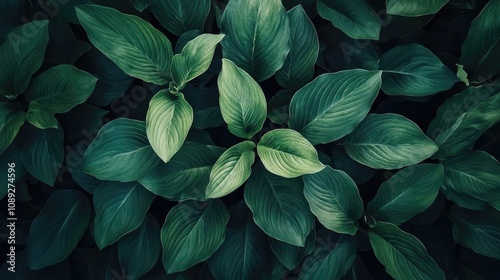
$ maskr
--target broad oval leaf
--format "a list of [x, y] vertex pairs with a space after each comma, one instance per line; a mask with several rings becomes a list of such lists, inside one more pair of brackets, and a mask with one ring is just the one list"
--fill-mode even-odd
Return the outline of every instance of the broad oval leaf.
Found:
[[183, 88], [187, 82], [188, 82], [202, 74], [208, 69], [212, 61], [217, 44], [224, 38], [224, 35], [205, 34], [201, 34], [186, 44], [183, 48], [181, 54], [177, 54], [173, 57], [171, 69], [172, 78], [178, 87]]
[[83, 236], [90, 222], [92, 207], [86, 196], [80, 191], [64, 189], [56, 191], [50, 196], [39, 214], [33, 221], [31, 225], [27, 243], [27, 259], [30, 270], [37, 270], [60, 262], [68, 257]]
[[48, 27], [50, 23], [46, 20], [27, 23], [17, 28], [11, 32], [3, 43], [0, 48], [0, 61], [2, 61], [2, 65], [0, 68], [0, 95], [13, 100], [21, 93], [25, 91], [28, 86], [32, 76], [42, 65], [44, 56], [49, 39]]
[[355, 160], [363, 164], [376, 169], [395, 169], [415, 164], [420, 162], [432, 156], [438, 149], [435, 143], [425, 135], [417, 125], [409, 119], [397, 114], [388, 113], [386, 114], [369, 114], [355, 129], [352, 133], [340, 141], [341, 145], [346, 146], [347, 153]]
[[440, 189], [444, 173], [443, 168], [441, 164], [423, 164], [407, 167], [399, 171], [388, 180], [383, 182], [372, 201], [368, 203], [366, 213], [372, 217], [377, 221], [389, 222], [395, 225], [399, 225], [407, 221], [417, 214], [423, 212], [433, 203], [437, 196]]
[[[485, 209], [488, 204], [496, 204], [500, 203], [500, 163], [491, 155], [483, 151], [477, 151], [471, 150], [463, 152], [456, 156], [446, 159], [443, 163], [445, 176], [443, 181], [442, 188], [443, 193], [448, 199], [453, 201], [461, 207], [476, 210], [480, 210]], [[471, 200], [480, 202], [479, 205], [474, 203], [470, 203]], [[471, 198], [469, 199], [461, 199], [456, 197]]]
[[397, 15], [411, 17], [416, 17], [424, 15], [433, 14], [437, 13], [449, 0], [385, 0], [387, 9], [387, 13], [393, 15]]
[[301, 5], [298, 5], [287, 12], [289, 20], [290, 28], [290, 50], [281, 69], [274, 74], [279, 84], [288, 89], [299, 89], [312, 79], [314, 72], [314, 68], [319, 52], [319, 40], [314, 26]]
[[462, 46], [462, 55], [459, 60], [465, 67], [467, 71], [469, 79], [479, 82], [488, 79], [492, 75], [499, 72], [500, 68], [496, 62], [500, 60], [500, 19], [498, 15], [500, 12], [500, 1], [489, 1], [476, 19], [473, 20], [470, 26], [468, 36]]
[[415, 280], [427, 279], [431, 280], [446, 279], [445, 275], [434, 259], [431, 258], [423, 244], [414, 236], [401, 230], [397, 227], [389, 223], [382, 222], [378, 222], [368, 232], [369, 240], [373, 248], [376, 257], [385, 267], [387, 272], [394, 278], [398, 280], [406, 280], [410, 279]]
[[148, 214], [141, 225], [136, 229], [118, 240], [117, 244], [118, 256], [120, 264], [127, 275], [133, 275], [137, 278], [142, 276], [152, 269], [157, 262], [161, 252], [160, 227], [154, 216], [150, 214]]
[[219, 99], [222, 116], [224, 120], [228, 125], [229, 131], [236, 136], [249, 139], [253, 137], [256, 133], [262, 129], [266, 116], [267, 107], [264, 93], [258, 83], [254, 81], [251, 76], [228, 59], [222, 59], [222, 69], [218, 78], [218, 87], [220, 95]]
[[356, 238], [352, 237], [353, 236], [338, 234], [324, 229], [319, 231], [316, 240], [316, 246], [312, 254], [311, 254], [304, 260], [302, 268], [299, 275], [299, 280], [320, 279], [341, 279], [351, 267], [356, 257], [358, 245]]
[[366, 117], [381, 87], [381, 72], [356, 69], [321, 75], [300, 90], [296, 92], [290, 104], [290, 116], [289, 123], [290, 127], [298, 131], [313, 144], [328, 143], [339, 139], [353, 131], [356, 126]]
[[407, 44], [395, 47], [384, 54], [381, 58], [379, 64], [379, 69], [383, 71], [382, 80], [382, 90], [389, 95], [424, 96], [430, 95], [450, 89], [459, 80], [456, 75], [439, 60], [431, 51], [419, 44]]
[[26, 117], [30, 123], [36, 127], [43, 129], [48, 127], [43, 124], [47, 122], [41, 122], [37, 121], [40, 113], [45, 114], [57, 125], [54, 115], [56, 113], [66, 113], [75, 106], [84, 102], [92, 93], [98, 79], [84, 71], [80, 70], [73, 66], [64, 64], [58, 66], [52, 67], [35, 78], [26, 92], [26, 99], [31, 101], [29, 107]]
[[490, 208], [483, 211], [474, 211], [460, 208], [456, 206], [453, 206], [449, 214], [450, 219], [454, 222], [453, 231], [453, 235], [456, 242], [466, 247], [471, 249], [475, 252], [482, 255], [500, 260], [500, 211]]
[[253, 218], [256, 224], [268, 235], [276, 239], [293, 245], [304, 247], [306, 239], [314, 225], [314, 216], [310, 211], [306, 200], [303, 193], [303, 181], [299, 178], [289, 179], [277, 176], [266, 170], [260, 162], [252, 171], [252, 173], [245, 187], [244, 196], [246, 203], [253, 213]]
[[95, 208], [94, 231], [94, 237], [96, 242], [100, 249], [114, 243], [128, 233], [133, 231], [139, 227], [143, 222], [147, 212], [154, 198], [154, 194], [151, 193], [138, 183], [134, 182], [123, 183], [109, 181], [111, 182], [105, 182], [94, 191], [93, 200], [93, 204]]
[[297, 246], [292, 245], [288, 243], [280, 241], [270, 237], [269, 238], [271, 249], [276, 256], [279, 260], [288, 270], [292, 270], [296, 267], [302, 262], [303, 258], [313, 252], [315, 244], [316, 237], [316, 233], [313, 227], [313, 230], [309, 234], [306, 239], [303, 247]]
[[338, 1], [334, 0], [319, 0], [317, 3], [317, 10], [320, 16], [330, 21], [333, 25], [341, 30], [350, 37], [354, 39], [365, 39], [378, 40], [379, 38], [382, 24], [378, 14], [373, 9], [365, 0]]
[[20, 156], [27, 171], [34, 177], [47, 185], [54, 186], [58, 174], [63, 162], [64, 156], [64, 148], [63, 146], [64, 134], [61, 128], [57, 129], [53, 128], [41, 130], [29, 125], [25, 125], [20, 133]]
[[125, 182], [129, 182], [137, 180], [143, 176], [154, 166], [161, 160], [156, 156], [148, 141], [146, 134], [145, 122], [141, 121], [123, 118], [118, 118], [104, 125], [99, 131], [96, 137], [86, 150], [81, 165], [82, 171], [90, 174], [101, 180], [105, 180]]
[[470, 87], [446, 100], [438, 109], [436, 116], [430, 123], [427, 130], [427, 135], [432, 138], [439, 147], [439, 149], [433, 157], [442, 159], [451, 156], [455, 155], [466, 149], [472, 148], [478, 138], [490, 128], [500, 121], [500, 112], [498, 109], [500, 105], [500, 83], [493, 83], [477, 87]]
[[9, 147], [14, 140], [25, 120], [25, 113], [22, 109], [22, 103], [0, 102], [0, 155]]
[[304, 176], [304, 194], [309, 204], [310, 209], [318, 219], [320, 223], [330, 230], [340, 233], [354, 235], [358, 229], [358, 225], [357, 221], [363, 214], [363, 202], [359, 194], [358, 188], [352, 179], [343, 171], [333, 169], [329, 165], [318, 173]]
[[223, 49], [223, 57], [232, 61], [259, 82], [265, 80], [270, 77], [278, 70], [282, 67], [286, 57], [290, 50], [290, 32], [289, 21], [285, 10], [280, 0], [269, 0], [265, 1], [257, 0], [231, 0], [226, 6], [222, 17], [221, 28], [221, 33], [226, 35], [225, 39], [221, 42]]
[[287, 178], [293, 178], [301, 176], [305, 174], [313, 174], [323, 169], [324, 165], [319, 161], [317, 152], [313, 145], [309, 142], [299, 133], [291, 129], [275, 129], [264, 134], [257, 146], [257, 152], [267, 170], [276, 175]]
[[206, 198], [215, 198], [222, 197], [232, 192], [238, 188], [248, 179], [251, 174], [251, 167], [255, 160], [255, 151], [254, 153], [255, 144], [250, 141], [245, 141], [231, 147], [221, 155], [214, 165], [210, 173], [209, 183], [206, 189]]
[[207, 259], [216, 251], [223, 242], [226, 234], [226, 226], [229, 219], [229, 215], [225, 206], [220, 200], [212, 200], [201, 203], [190, 201], [183, 202], [171, 209], [161, 230], [161, 238], [163, 250], [163, 264], [167, 273], [168, 274], [185, 270], [190, 267]]
[[205, 192], [209, 182], [210, 173], [213, 166], [224, 150], [208, 146], [194, 142], [186, 142], [170, 161], [166, 163], [160, 162], [138, 180], [145, 188], [155, 194], [168, 199], [183, 201], [188, 199], [205, 200]]
[[171, 0], [167, 1], [163, 0], [151, 0], [151, 9], [156, 18], [160, 21], [161, 25], [166, 28], [170, 32], [178, 36], [179, 36], [188, 31], [196, 29], [198, 30], [202, 30], [210, 10], [211, 4], [211, 0]]
[[85, 29], [91, 42], [95, 46], [127, 74], [133, 77], [158, 85], [166, 85], [170, 80], [170, 66], [173, 54], [171, 44], [165, 35], [155, 28], [150, 24], [137, 16], [123, 14], [114, 9], [102, 6], [84, 4], [76, 7], [76, 11], [79, 21]]
[[168, 162], [175, 154], [180, 149], [186, 138], [193, 121], [193, 109], [185, 99], [183, 94], [179, 92], [175, 94], [171, 93], [167, 90], [161, 90], [151, 99], [146, 117], [146, 129], [147, 137], [153, 149], [156, 153], [164, 162]]

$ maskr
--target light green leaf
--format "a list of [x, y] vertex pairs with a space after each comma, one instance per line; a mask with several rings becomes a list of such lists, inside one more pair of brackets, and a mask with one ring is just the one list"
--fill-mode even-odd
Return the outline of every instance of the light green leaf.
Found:
[[469, 86], [470, 84], [468, 78], [468, 73], [464, 70], [464, 66], [460, 64], [456, 64], [457, 68], [457, 74], [456, 74], [458, 79], [466, 84], [466, 86]]
[[172, 78], [176, 85], [178, 87], [182, 89], [185, 85], [188, 82], [202, 74], [208, 69], [212, 61], [217, 44], [224, 38], [224, 35], [205, 34], [201, 34], [186, 44], [182, 50], [182, 54], [177, 54], [173, 57], [171, 69]]
[[417, 280], [426, 279], [433, 280], [446, 279], [444, 273], [435, 261], [429, 255], [423, 244], [414, 236], [401, 230], [397, 227], [389, 223], [379, 222], [368, 232], [369, 239], [374, 251], [376, 257], [385, 267], [387, 272], [395, 279], [408, 280]]
[[[57, 122], [54, 117], [54, 113], [66, 113], [75, 106], [84, 102], [92, 93], [97, 81], [95, 77], [71, 65], [62, 65], [52, 67], [35, 78], [26, 92], [26, 99], [30, 101], [27, 117], [30, 122], [35, 126], [42, 129], [57, 126]], [[37, 121], [39, 117], [41, 121]], [[48, 124], [49, 126], [43, 125]]]
[[417, 214], [423, 212], [433, 203], [437, 196], [443, 179], [444, 172], [441, 164], [422, 164], [405, 168], [399, 171], [388, 180], [383, 182], [372, 201], [368, 203], [366, 213], [372, 217], [377, 221], [389, 222], [395, 225], [399, 225], [407, 221]]
[[193, 121], [193, 110], [189, 104], [185, 99], [182, 93], [173, 94], [166, 90], [161, 90], [151, 99], [146, 117], [146, 128], [147, 136], [152, 147], [156, 153], [164, 162], [168, 162], [176, 152], [180, 149], [186, 138]]
[[149, 7], [150, 3], [150, 0], [131, 0], [134, 7], [135, 8], [139, 11], [142, 12]]
[[500, 83], [492, 83], [483, 86], [475, 87], [470, 87], [446, 100], [439, 108], [435, 117], [428, 126], [427, 135], [432, 138], [439, 147], [439, 151], [432, 157], [441, 159], [455, 155], [466, 149], [472, 148], [477, 139], [485, 132], [494, 125], [500, 121], [500, 112], [498, 109], [500, 106]]
[[319, 0], [317, 3], [317, 11], [321, 17], [330, 21], [333, 25], [341, 30], [350, 37], [354, 39], [365, 39], [378, 40], [382, 24], [378, 15], [368, 3], [364, 0], [337, 1], [335, 0]]
[[171, 0], [167, 1], [161, 0], [151, 0], [151, 9], [156, 18], [160, 21], [161, 25], [166, 28], [170, 32], [178, 36], [179, 36], [188, 31], [195, 29], [202, 30], [206, 19], [209, 13], [211, 5], [211, 0]]
[[296, 267], [302, 262], [303, 258], [313, 252], [315, 244], [316, 237], [316, 233], [314, 229], [310, 232], [305, 241], [305, 245], [303, 247], [291, 245], [291, 244], [280, 241], [270, 237], [269, 238], [270, 245], [272, 250], [281, 263], [289, 270], [292, 270]]
[[185, 46], [186, 46], [188, 42], [203, 34], [203, 32], [199, 30], [196, 29], [194, 30], [187, 31], [180, 36], [175, 45], [174, 52], [174, 54], [180, 54]]
[[137, 16], [123, 14], [114, 9], [102, 6], [84, 4], [76, 7], [76, 12], [81, 24], [85, 29], [92, 44], [103, 53], [127, 74], [133, 77], [158, 85], [166, 85], [170, 80], [170, 66], [173, 54], [171, 44], [165, 35], [155, 28], [150, 24]]
[[369, 114], [355, 129], [351, 134], [341, 140], [340, 144], [346, 146], [347, 153], [355, 160], [363, 164], [376, 169], [395, 169], [415, 164], [420, 162], [432, 156], [438, 149], [435, 143], [425, 135], [417, 125], [409, 119], [397, 114], [388, 113], [386, 114]]
[[136, 277], [140, 277], [150, 271], [157, 262], [161, 252], [160, 227], [154, 216], [152, 214], [148, 214], [141, 225], [136, 229], [118, 240], [117, 245], [118, 255], [120, 264], [125, 271], [126, 275], [133, 275]]
[[391, 15], [397, 15], [411, 17], [416, 17], [424, 15], [433, 14], [437, 13], [449, 0], [385, 0], [387, 9], [387, 13]]
[[251, 76], [228, 59], [222, 59], [222, 69], [218, 78], [218, 85], [220, 96], [219, 100], [222, 115], [228, 126], [229, 131], [236, 136], [249, 139], [253, 137], [256, 133], [262, 129], [266, 116], [267, 107], [264, 93], [257, 82], [255, 82]]
[[319, 231], [316, 241], [316, 246], [312, 254], [311, 254], [304, 260], [302, 268], [299, 275], [299, 280], [320, 279], [341, 279], [351, 267], [356, 257], [357, 251], [357, 242], [356, 238], [346, 235], [338, 234], [324, 229]]
[[449, 216], [454, 223], [453, 230], [454, 239], [458, 243], [472, 250], [477, 253], [488, 257], [495, 258], [500, 260], [500, 212], [492, 208], [482, 211], [474, 211], [460, 208], [454, 205], [451, 209]]
[[206, 198], [215, 198], [222, 197], [232, 192], [241, 186], [249, 177], [251, 173], [251, 167], [255, 159], [255, 151], [254, 153], [255, 144], [250, 141], [245, 141], [231, 147], [222, 154], [214, 165], [210, 173], [209, 183], [206, 189]]
[[468, 37], [462, 45], [462, 50], [459, 62], [465, 66], [471, 80], [479, 82], [483, 81], [500, 72], [500, 66], [496, 62], [500, 60], [500, 19], [498, 15], [500, 12], [500, 1], [493, 0], [488, 2], [481, 12], [472, 22], [469, 29]]
[[309, 142], [297, 132], [291, 129], [275, 129], [264, 134], [257, 146], [257, 152], [267, 170], [276, 175], [287, 178], [292, 178], [308, 174], [313, 174], [323, 169], [324, 165], [319, 161], [317, 152], [313, 145]]
[[166, 163], [160, 162], [138, 180], [144, 187], [153, 193], [168, 199], [183, 201], [188, 199], [205, 200], [205, 192], [209, 182], [210, 173], [213, 166], [223, 152], [222, 148], [216, 148], [193, 142], [186, 142], [170, 161]]
[[290, 30], [288, 16], [280, 0], [269, 0], [265, 1], [257, 0], [231, 0], [226, 6], [222, 17], [221, 28], [221, 33], [226, 35], [225, 39], [221, 42], [223, 49], [223, 57], [232, 61], [259, 82], [265, 80], [273, 75], [276, 71], [282, 67], [286, 57], [290, 50]]
[[110, 182], [105, 182], [94, 191], [93, 200], [93, 204], [95, 208], [94, 231], [94, 237], [97, 244], [101, 250], [105, 247], [116, 242], [126, 234], [135, 230], [143, 223], [146, 214], [155, 196], [138, 183], [134, 182], [125, 183], [108, 181]]
[[419, 44], [405, 44], [393, 48], [384, 54], [381, 58], [379, 64], [379, 69], [383, 71], [382, 80], [382, 90], [389, 95], [424, 96], [435, 94], [449, 89], [459, 80], [456, 75], [439, 60], [431, 51]]
[[[472, 150], [465, 151], [456, 156], [446, 159], [443, 163], [445, 174], [442, 187], [442, 192], [448, 199], [453, 201], [462, 207], [474, 210], [480, 210], [485, 209], [488, 204], [496, 204], [500, 203], [500, 163], [491, 155], [483, 151], [477, 151]], [[469, 203], [470, 199], [463, 199], [456, 197], [471, 198], [472, 202], [476, 201], [481, 202], [478, 206], [476, 203]]]
[[226, 226], [229, 219], [229, 215], [225, 206], [220, 200], [212, 200], [201, 203], [190, 201], [183, 202], [171, 209], [161, 230], [161, 238], [163, 250], [163, 264], [167, 274], [182, 271], [209, 258], [220, 246], [223, 242], [226, 234]]
[[253, 213], [253, 218], [256, 224], [268, 235], [278, 240], [297, 246], [305, 246], [306, 239], [314, 225], [314, 217], [310, 210], [303, 193], [303, 181], [299, 178], [289, 179], [277, 176], [266, 170], [260, 162], [252, 171], [252, 173], [245, 187], [244, 195], [245, 201]]
[[208, 128], [221, 126], [224, 122], [219, 105], [219, 94], [218, 90], [214, 88], [204, 87], [186, 87], [183, 91], [186, 101], [192, 106], [194, 115], [193, 122], [192, 126], [199, 129], [204, 129]]
[[64, 154], [63, 139], [64, 141], [64, 134], [61, 128], [57, 129], [52, 128], [43, 130], [37, 129], [31, 126], [25, 125], [21, 131], [19, 138], [21, 139], [20, 143], [21, 157], [26, 170], [34, 177], [47, 185], [54, 186], [56, 179], [63, 162]]
[[275, 77], [279, 84], [288, 89], [299, 89], [312, 79], [314, 72], [314, 68], [319, 52], [319, 40], [314, 26], [301, 5], [298, 5], [287, 12], [289, 20], [290, 28], [290, 50], [286, 58], [282, 68], [275, 73]]
[[90, 222], [92, 207], [85, 195], [80, 191], [64, 189], [56, 191], [49, 197], [41, 211], [33, 221], [31, 225], [27, 243], [27, 257], [28, 265], [30, 270], [36, 270], [59, 263], [68, 257], [83, 236]]
[[330, 230], [340, 233], [354, 235], [358, 229], [358, 225], [357, 221], [363, 214], [363, 202], [359, 194], [358, 188], [352, 179], [343, 171], [332, 169], [329, 165], [321, 171], [315, 174], [304, 176], [304, 194], [309, 204], [310, 209], [318, 219], [320, 223]]
[[125, 182], [129, 182], [137, 180], [143, 176], [154, 166], [160, 161], [149, 144], [146, 134], [145, 122], [141, 121], [123, 118], [119, 118], [109, 122], [100, 129], [96, 137], [86, 150], [81, 165], [82, 171], [90, 174], [101, 180], [105, 180]]
[[313, 144], [328, 143], [339, 139], [353, 131], [356, 126], [366, 117], [381, 87], [381, 71], [354, 70], [348, 70], [321, 75], [300, 90], [296, 92], [290, 104], [290, 113], [289, 126], [299, 132]]
[[0, 102], [0, 155], [9, 147], [15, 138], [25, 121], [25, 114], [22, 110], [22, 103]]
[[21, 93], [25, 91], [29, 84], [32, 76], [42, 65], [45, 52], [49, 40], [48, 27], [48, 20], [27, 23], [17, 28], [9, 34], [7, 38], [0, 48], [0, 59], [1, 63], [0, 72], [0, 95], [1, 95], [13, 100]]

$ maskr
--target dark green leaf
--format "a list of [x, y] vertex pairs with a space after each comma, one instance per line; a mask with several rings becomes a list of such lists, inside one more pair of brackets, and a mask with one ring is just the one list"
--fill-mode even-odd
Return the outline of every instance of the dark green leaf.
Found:
[[191, 105], [193, 109], [194, 117], [192, 126], [199, 129], [204, 129], [212, 127], [217, 127], [223, 124], [224, 122], [219, 105], [219, 94], [217, 90], [212, 88], [204, 87], [186, 87], [183, 91], [186, 101]]
[[162, 25], [164, 27], [170, 32], [178, 36], [188, 31], [195, 29], [202, 30], [210, 10], [211, 4], [211, 0], [171, 0], [167, 1], [161, 0], [151, 0], [151, 9]]
[[131, 0], [133, 5], [138, 11], [142, 12], [149, 7], [150, 3], [150, 0]]
[[304, 247], [295, 246], [288, 243], [282, 242], [273, 238], [269, 238], [271, 248], [274, 253], [279, 260], [288, 270], [292, 270], [296, 267], [301, 263], [303, 258], [311, 253], [314, 249], [316, 237], [316, 235], [314, 228], [309, 234], [306, 239]]
[[14, 140], [25, 120], [25, 113], [22, 109], [22, 104], [18, 103], [0, 102], [0, 155], [9, 147]]
[[393, 15], [398, 15], [402, 16], [415, 17], [429, 14], [433, 14], [439, 11], [449, 0], [385, 0], [387, 8], [387, 13]]

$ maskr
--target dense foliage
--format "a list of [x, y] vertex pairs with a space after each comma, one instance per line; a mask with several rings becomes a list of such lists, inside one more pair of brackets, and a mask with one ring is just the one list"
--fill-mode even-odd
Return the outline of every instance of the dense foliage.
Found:
[[500, 272], [500, 82], [500, 0], [168, 0], [43, 0], [39, 1], [5, 0], [0, 2], [0, 174], [3, 223], [10, 225], [15, 217], [15, 234], [2, 235], [0, 247], [10, 254], [0, 273], [2, 279], [250, 279], [498, 279]]

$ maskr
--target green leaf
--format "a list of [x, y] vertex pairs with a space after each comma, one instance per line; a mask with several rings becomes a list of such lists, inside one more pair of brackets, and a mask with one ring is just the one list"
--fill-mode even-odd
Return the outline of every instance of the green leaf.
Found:
[[21, 157], [26, 170], [34, 177], [47, 185], [54, 186], [55, 182], [64, 158], [64, 148], [63, 146], [64, 134], [61, 128], [57, 129], [52, 128], [50, 129], [40, 130], [33, 127], [25, 125], [20, 134], [20, 143]]
[[363, 164], [376, 169], [395, 169], [415, 164], [420, 162], [432, 156], [438, 149], [435, 143], [425, 135], [417, 125], [409, 119], [397, 114], [388, 113], [386, 114], [369, 114], [355, 129], [351, 134], [341, 140], [340, 144], [345, 146], [347, 153], [355, 160]]
[[199, 129], [204, 129], [208, 128], [221, 126], [224, 122], [219, 105], [219, 93], [217, 89], [205, 87], [186, 87], [183, 91], [186, 101], [192, 106], [193, 110], [193, 122], [192, 126]]
[[324, 165], [319, 161], [317, 152], [313, 145], [309, 142], [297, 132], [291, 129], [276, 129], [266, 133], [260, 140], [257, 146], [257, 152], [267, 170], [276, 175], [287, 178], [292, 178], [308, 174], [313, 174], [323, 169]]
[[312, 79], [314, 72], [314, 68], [319, 52], [319, 40], [314, 26], [301, 5], [298, 5], [287, 12], [289, 20], [290, 28], [290, 50], [281, 69], [274, 74], [279, 84], [288, 89], [299, 89]]
[[285, 89], [280, 91], [267, 102], [267, 116], [274, 124], [283, 125], [288, 124], [289, 114], [289, 106], [292, 98], [295, 92], [290, 90]]
[[385, 267], [387, 272], [395, 279], [413, 280], [430, 279], [434, 280], [445, 279], [445, 275], [438, 265], [429, 255], [423, 244], [414, 236], [401, 230], [397, 227], [389, 223], [379, 222], [368, 232], [369, 239], [374, 251], [376, 257]]
[[500, 112], [498, 109], [500, 105], [500, 83], [492, 83], [483, 86], [475, 87], [469, 87], [460, 93], [448, 98], [439, 108], [435, 117], [428, 126], [427, 135], [431, 137], [439, 147], [439, 151], [432, 157], [441, 159], [455, 155], [464, 150], [472, 148], [477, 139], [485, 132], [494, 125], [500, 121]]
[[354, 39], [365, 39], [378, 40], [382, 24], [378, 15], [368, 3], [364, 0], [337, 1], [333, 0], [319, 0], [317, 3], [317, 11], [321, 17], [330, 21], [333, 25], [341, 30], [350, 37]]
[[431, 51], [419, 44], [405, 44], [393, 48], [384, 54], [381, 58], [379, 64], [379, 69], [383, 71], [382, 80], [382, 90], [389, 95], [424, 96], [435, 94], [449, 89], [459, 80], [456, 75], [439, 60]]
[[329, 165], [321, 171], [315, 174], [304, 176], [304, 194], [309, 204], [311, 210], [321, 223], [328, 229], [340, 233], [354, 235], [358, 229], [358, 225], [357, 221], [363, 214], [363, 202], [359, 194], [358, 188], [352, 179], [343, 171], [332, 169]]
[[381, 72], [357, 69], [343, 71], [321, 75], [297, 92], [292, 99], [290, 106], [290, 113], [289, 126], [299, 132], [313, 144], [328, 143], [341, 138], [353, 131], [356, 126], [366, 117], [381, 87]]
[[[66, 113], [75, 106], [84, 102], [92, 93], [97, 81], [95, 77], [71, 65], [62, 65], [52, 67], [35, 78], [26, 92], [26, 99], [31, 101], [28, 111], [27, 116], [28, 121], [36, 127], [43, 129], [51, 127], [43, 124], [52, 124], [57, 126], [57, 122], [54, 117], [54, 113]], [[50, 121], [42, 121], [48, 119]]]
[[219, 100], [222, 115], [228, 126], [229, 131], [236, 136], [249, 139], [253, 137], [256, 133], [262, 129], [266, 116], [267, 107], [265, 96], [258, 83], [254, 81], [252, 77], [242, 69], [237, 66], [231, 61], [227, 59], [222, 59], [222, 69], [218, 78], [218, 85], [220, 96]]
[[232, 192], [241, 186], [249, 177], [251, 173], [251, 167], [255, 159], [255, 151], [254, 153], [255, 144], [250, 141], [245, 141], [231, 147], [221, 155], [214, 165], [210, 173], [209, 183], [206, 189], [206, 198], [215, 198], [222, 197]]
[[205, 200], [205, 192], [209, 182], [210, 173], [213, 166], [222, 153], [222, 149], [216, 148], [193, 142], [186, 142], [170, 161], [166, 163], [160, 162], [138, 180], [145, 188], [155, 194], [168, 199], [183, 201], [188, 199]]
[[150, 271], [157, 262], [161, 252], [160, 227], [153, 215], [148, 214], [141, 225], [137, 229], [121, 238], [117, 243], [117, 247], [119, 260], [121, 266], [127, 275], [133, 275], [138, 278]]
[[1, 95], [13, 100], [21, 93], [25, 91], [28, 86], [32, 76], [42, 65], [45, 52], [49, 40], [48, 27], [48, 20], [27, 23], [17, 28], [9, 34], [7, 38], [0, 48], [0, 60], [2, 64], [0, 68], [0, 95]]
[[146, 117], [146, 127], [147, 137], [153, 149], [156, 153], [164, 162], [168, 162], [176, 152], [180, 149], [186, 138], [193, 121], [193, 110], [189, 104], [185, 99], [182, 93], [173, 94], [166, 90], [161, 90], [150, 100], [149, 107]]
[[180, 54], [185, 46], [192, 40], [199, 36], [203, 34], [203, 32], [195, 29], [196, 30], [193, 30], [187, 31], [180, 36], [175, 45], [174, 52], [174, 54]]
[[375, 170], [359, 163], [351, 158], [344, 149], [338, 148], [333, 148], [332, 153], [331, 166], [335, 169], [341, 170], [343, 171], [352, 178], [354, 182], [358, 185], [365, 183], [371, 179], [375, 176], [376, 172]]
[[[14, 164], [15, 172], [16, 175], [14, 179], [9, 178], [9, 173], [5, 172], [0, 173], [0, 178], [1, 182], [7, 182], [11, 183], [12, 180], [14, 185], [16, 184], [24, 179], [26, 173], [26, 169], [23, 164], [22, 159], [20, 155], [19, 145], [18, 144], [19, 140], [12, 143], [7, 149], [0, 154], [0, 166], [7, 167], [8, 172], [9, 164]], [[6, 183], [0, 189], [0, 201], [8, 194], [8, 184]]]
[[387, 13], [391, 15], [397, 15], [411, 17], [416, 17], [424, 15], [433, 14], [437, 13], [449, 0], [385, 0], [387, 9]]
[[303, 193], [303, 181], [299, 178], [289, 179], [277, 176], [267, 171], [260, 162], [252, 171], [252, 173], [245, 187], [244, 195], [245, 201], [253, 213], [253, 218], [256, 224], [268, 235], [278, 240], [297, 246], [305, 246], [306, 239], [314, 225], [314, 216], [310, 211], [306, 200]]
[[85, 195], [80, 191], [64, 189], [56, 191], [50, 196], [39, 214], [33, 221], [31, 225], [27, 243], [27, 259], [30, 270], [37, 270], [60, 262], [68, 257], [83, 236], [90, 222], [92, 207]]
[[137, 180], [143, 176], [154, 166], [161, 160], [156, 156], [148, 141], [146, 134], [145, 122], [141, 121], [124, 118], [119, 118], [109, 122], [100, 129], [96, 137], [86, 150], [81, 165], [81, 169], [85, 172], [90, 174], [101, 180], [105, 180], [125, 182], [129, 182]]
[[496, 62], [500, 60], [500, 19], [498, 15], [500, 12], [500, 1], [493, 0], [488, 2], [481, 12], [472, 22], [469, 29], [468, 37], [462, 45], [461, 58], [460, 56], [459, 63], [464, 65], [468, 72], [471, 80], [479, 82], [488, 79], [499, 72], [500, 68]]
[[466, 86], [469, 86], [470, 84], [468, 78], [468, 73], [464, 70], [464, 66], [460, 64], [456, 64], [457, 68], [457, 74], [456, 74], [458, 79], [466, 84]]
[[84, 4], [76, 7], [76, 12], [81, 24], [85, 29], [92, 44], [103, 53], [127, 74], [133, 77], [158, 85], [166, 85], [170, 80], [170, 66], [173, 56], [171, 43], [163, 33], [156, 29], [150, 24], [139, 17], [123, 14], [114, 9], [102, 6]]
[[25, 114], [22, 110], [22, 103], [0, 102], [0, 155], [9, 147], [14, 140], [25, 121]]
[[183, 202], [171, 209], [161, 230], [161, 239], [163, 250], [163, 264], [167, 274], [182, 271], [209, 258], [220, 246], [223, 242], [226, 234], [226, 226], [229, 219], [229, 215], [225, 206], [220, 200], [209, 200], [211, 201], [201, 203], [190, 201]]
[[423, 212], [433, 203], [437, 196], [443, 179], [444, 172], [442, 164], [422, 164], [405, 168], [399, 171], [388, 180], [383, 182], [372, 201], [368, 203], [366, 213], [378, 221], [390, 222], [395, 225], [399, 225], [407, 221], [417, 214]]
[[93, 198], [93, 203], [95, 208], [94, 231], [94, 237], [97, 244], [101, 250], [105, 247], [116, 242], [126, 234], [135, 230], [143, 223], [146, 214], [155, 196], [138, 183], [134, 182], [125, 183], [108, 181], [104, 183], [95, 190]]
[[495, 258], [500, 260], [500, 212], [491, 208], [484, 211], [474, 211], [460, 208], [454, 205], [451, 209], [449, 216], [454, 223], [453, 230], [453, 235], [456, 242], [472, 250], [477, 253], [488, 257]]
[[302, 247], [292, 245], [288, 243], [282, 242], [273, 238], [269, 238], [270, 245], [272, 250], [281, 263], [289, 270], [292, 270], [296, 267], [301, 263], [303, 258], [313, 252], [315, 244], [316, 234], [314, 228], [311, 232], [310, 232], [305, 241], [305, 245]]
[[142, 12], [150, 6], [150, 0], [131, 0], [134, 7], [135, 8], [139, 11]]
[[[495, 204], [500, 203], [500, 163], [491, 155], [483, 151], [477, 151], [472, 150], [465, 151], [456, 156], [446, 159], [443, 163], [445, 174], [442, 187], [442, 192], [448, 199], [454, 201], [461, 207], [476, 210], [480, 210], [485, 209], [488, 204]], [[469, 203], [468, 199], [464, 200], [460, 198], [456, 199], [457, 196], [465, 198], [472, 198], [473, 201], [481, 201], [479, 207], [474, 204]]]
[[226, 6], [222, 17], [221, 28], [221, 33], [226, 35], [225, 39], [221, 42], [223, 49], [223, 57], [232, 61], [259, 82], [265, 80], [270, 77], [278, 70], [282, 67], [286, 57], [290, 50], [290, 30], [288, 16], [280, 0], [270, 0], [266, 1], [254, 0], [231, 0]]
[[299, 275], [299, 280], [320, 279], [341, 279], [351, 267], [356, 257], [357, 251], [357, 241], [353, 236], [337, 234], [324, 229], [319, 231], [316, 241], [316, 246], [312, 254], [311, 254], [304, 260], [302, 268]]
[[217, 44], [224, 38], [223, 34], [216, 35], [212, 34], [201, 34], [186, 44], [182, 50], [182, 54], [177, 54], [173, 57], [171, 69], [172, 73], [172, 78], [178, 87], [183, 88], [187, 82], [188, 82], [202, 74], [208, 69], [212, 61]]
[[151, 0], [151, 9], [156, 18], [160, 21], [161, 25], [166, 28], [170, 32], [178, 36], [179, 36], [188, 31], [195, 29], [202, 30], [210, 10], [211, 4], [211, 0], [171, 0], [167, 1], [161, 0]]

